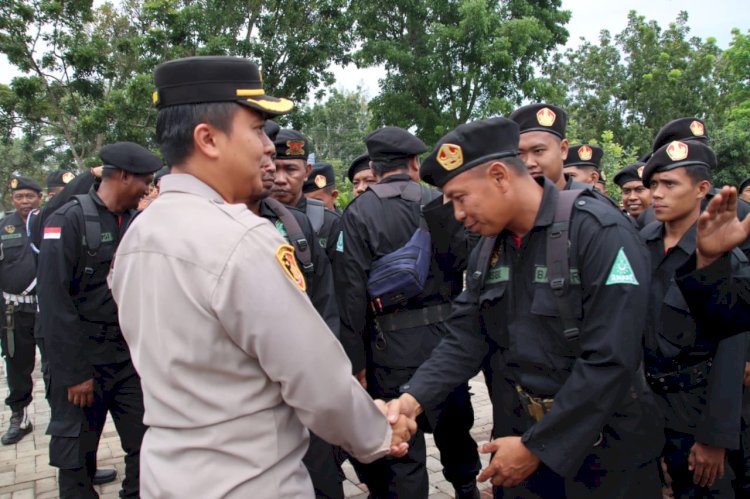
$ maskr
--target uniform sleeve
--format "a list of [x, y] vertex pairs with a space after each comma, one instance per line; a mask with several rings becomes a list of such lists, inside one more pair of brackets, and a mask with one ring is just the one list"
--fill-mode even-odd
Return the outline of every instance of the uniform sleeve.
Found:
[[[241, 349], [256, 358], [270, 380], [280, 384], [282, 397], [286, 404], [293, 408], [302, 423], [327, 442], [344, 447], [358, 459], [367, 462], [385, 456], [390, 445], [391, 431], [387, 421], [368, 395], [351, 374], [351, 366], [341, 346], [315, 310], [303, 292], [287, 274], [276, 255], [284, 240], [269, 226], [260, 226], [250, 231], [229, 259], [212, 295], [212, 306], [225, 331]], [[261, 290], [257, 283], [263, 283]]]
[[73, 179], [65, 186], [61, 192], [45, 203], [35, 221], [35, 225], [31, 228], [32, 238], [32, 242], [38, 247], [40, 247], [42, 236], [42, 229], [45, 225], [47, 220], [53, 213], [64, 205], [76, 195], [88, 193], [91, 188], [96, 182], [96, 177], [87, 170]]
[[[599, 437], [603, 427], [615, 409], [626, 397], [642, 357], [642, 337], [647, 307], [647, 293], [650, 283], [650, 272], [647, 250], [633, 228], [624, 226], [625, 221], [602, 227], [596, 218], [579, 210], [574, 216], [571, 225], [571, 242], [580, 270], [583, 299], [583, 317], [580, 328], [580, 354], [574, 364], [570, 375], [555, 396], [552, 409], [541, 421], [533, 425], [523, 436], [524, 444], [555, 472], [563, 476], [571, 476], [581, 465], [583, 460]], [[627, 259], [627, 268], [622, 260], [621, 254]]]
[[49, 218], [45, 229], [49, 231], [48, 236], [42, 240], [39, 257], [37, 290], [39, 303], [41, 325], [44, 334], [51, 375], [65, 386], [73, 386], [93, 377], [93, 368], [86, 356], [85, 343], [77, 310], [70, 293], [70, 286], [78, 263], [81, 257], [81, 231], [78, 225], [79, 217], [75, 216], [71, 208], [62, 213], [58, 211]]

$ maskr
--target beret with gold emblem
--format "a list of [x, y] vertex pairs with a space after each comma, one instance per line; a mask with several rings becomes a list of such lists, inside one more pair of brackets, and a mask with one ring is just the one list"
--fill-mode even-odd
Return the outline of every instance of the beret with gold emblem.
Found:
[[68, 184], [71, 180], [75, 178], [75, 174], [72, 172], [64, 170], [57, 170], [52, 172], [47, 176], [46, 181], [46, 185], [48, 189], [59, 187], [63, 187]]
[[365, 142], [370, 159], [375, 164], [390, 167], [405, 166], [405, 161], [411, 157], [427, 151], [428, 147], [418, 138], [406, 130], [398, 127], [388, 126], [374, 131], [365, 138]]
[[642, 162], [637, 162], [626, 166], [619, 171], [614, 177], [614, 182], [622, 188], [625, 184], [632, 181], [642, 181], [642, 176], [646, 163]]
[[569, 167], [573, 166], [578, 167], [592, 167], [598, 170], [601, 165], [601, 160], [604, 154], [602, 149], [596, 146], [587, 144], [576, 145], [570, 146], [567, 157], [564, 161], [564, 167]]
[[273, 141], [276, 149], [276, 155], [277, 159], [301, 159], [306, 161], [311, 151], [309, 140], [303, 134], [298, 131], [290, 129], [281, 129], [278, 133]]
[[696, 141], [707, 144], [709, 139], [704, 122], [697, 118], [689, 117], [673, 120], [662, 127], [657, 134], [651, 151], [654, 152], [665, 145], [675, 141], [680, 141], [685, 142]]
[[137, 144], [130, 142], [117, 142], [112, 144], [108, 144], [102, 147], [99, 155], [104, 168], [114, 168], [129, 172], [136, 175], [145, 175], [152, 174], [162, 168], [163, 164], [162, 160], [147, 149]]
[[420, 170], [420, 178], [427, 183], [440, 188], [451, 179], [468, 170], [492, 160], [514, 156], [518, 154], [519, 127], [516, 122], [502, 117], [476, 121], [459, 126], [440, 139], [435, 148], [422, 163]]
[[717, 159], [713, 150], [708, 146], [700, 142], [690, 141], [674, 141], [663, 146], [653, 154], [647, 163], [643, 171], [643, 184], [648, 187], [650, 184], [651, 177], [654, 173], [692, 165], [704, 166], [710, 171], [715, 169], [717, 165]]
[[29, 177], [23, 176], [15, 176], [11, 178], [9, 184], [10, 190], [13, 192], [19, 190], [31, 190], [40, 193], [42, 192], [42, 188], [38, 182], [33, 179]]
[[535, 131], [543, 131], [551, 133], [564, 140], [565, 136], [567, 118], [566, 113], [559, 107], [543, 103], [537, 103], [524, 106], [516, 110], [508, 117], [519, 125], [520, 133]]
[[354, 176], [361, 171], [366, 169], [370, 169], [370, 160], [369, 155], [366, 153], [359, 156], [353, 160], [349, 167], [347, 171], [347, 176], [350, 182], [353, 182]]
[[312, 168], [311, 172], [307, 179], [303, 185], [303, 192], [311, 192], [331, 186], [335, 185], [335, 174], [332, 163], [316, 163]]
[[256, 64], [244, 58], [223, 56], [200, 56], [171, 60], [156, 67], [154, 74], [154, 80], [157, 88], [152, 97], [153, 103], [158, 109], [179, 105], [218, 102], [234, 102], [272, 116], [288, 113], [293, 109], [293, 103], [286, 99], [274, 97], [265, 94], [261, 73]]

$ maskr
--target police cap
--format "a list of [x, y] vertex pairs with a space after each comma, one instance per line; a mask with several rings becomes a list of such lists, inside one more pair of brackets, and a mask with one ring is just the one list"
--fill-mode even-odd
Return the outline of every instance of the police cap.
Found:
[[704, 166], [710, 171], [716, 168], [717, 164], [717, 159], [713, 150], [708, 146], [700, 142], [676, 141], [663, 146], [652, 155], [645, 167], [643, 174], [643, 182], [645, 186], [649, 186], [651, 177], [654, 173], [692, 165]]
[[137, 175], [146, 175], [151, 174], [162, 168], [163, 164], [161, 159], [142, 146], [131, 142], [119, 142], [111, 144], [105, 145], [101, 150], [99, 154], [105, 168], [116, 168]]
[[516, 122], [502, 117], [498, 117], [485, 120], [481, 120], [461, 125], [441, 138], [432, 152], [422, 163], [420, 170], [420, 178], [429, 184], [440, 188], [451, 179], [464, 172], [491, 160], [517, 156], [519, 137], [519, 127]]
[[519, 125], [520, 133], [535, 131], [543, 131], [551, 133], [564, 140], [565, 136], [567, 118], [566, 113], [559, 107], [544, 103], [532, 104], [517, 109], [508, 117]]
[[31, 190], [40, 193], [42, 192], [42, 188], [38, 182], [33, 179], [29, 177], [23, 176], [15, 176], [11, 178], [9, 185], [11, 191], [14, 192], [18, 190]]
[[156, 89], [152, 96], [153, 103], [158, 109], [179, 105], [218, 102], [234, 102], [269, 115], [278, 115], [290, 112], [293, 108], [293, 103], [286, 99], [269, 96], [265, 94], [260, 70], [256, 64], [244, 58], [223, 56], [200, 56], [171, 60], [156, 67], [154, 74]]
[[276, 149], [276, 158], [281, 159], [301, 159], [306, 161], [311, 151], [309, 140], [301, 133], [295, 130], [289, 129], [281, 129], [278, 133], [273, 141]]
[[47, 176], [46, 181], [46, 185], [48, 189], [59, 187], [63, 187], [68, 184], [71, 180], [75, 178], [75, 174], [69, 171], [61, 170], [57, 170], [52, 172]]
[[274, 120], [266, 119], [264, 126], [264, 131], [271, 141], [274, 142], [281, 128]]
[[388, 167], [391, 166], [400, 166], [404, 165], [404, 161], [413, 156], [418, 155], [428, 150], [428, 147], [418, 138], [406, 130], [398, 127], [389, 126], [378, 129], [371, 133], [365, 138], [365, 142], [371, 161], [376, 164]]
[[642, 162], [637, 162], [626, 166], [617, 173], [614, 178], [614, 182], [622, 188], [627, 183], [633, 181], [637, 181], [641, 182], [643, 173], [646, 163]]
[[303, 192], [310, 192], [325, 188], [329, 186], [335, 185], [335, 174], [332, 163], [316, 163], [312, 168], [311, 172], [307, 179], [303, 185]]
[[573, 166], [578, 167], [595, 167], [598, 171], [601, 165], [601, 160], [603, 156], [603, 150], [597, 146], [585, 144], [576, 145], [570, 146], [567, 158], [564, 161], [564, 167], [569, 167]]
[[366, 169], [370, 169], [370, 156], [366, 153], [359, 156], [353, 160], [349, 167], [347, 171], [347, 176], [350, 182], [353, 182], [354, 176], [361, 171]]
[[654, 152], [665, 145], [675, 141], [680, 141], [684, 142], [691, 141], [697, 141], [708, 145], [708, 135], [707, 135], [704, 122], [697, 118], [688, 117], [681, 118], [671, 121], [662, 127], [657, 134], [651, 151]]

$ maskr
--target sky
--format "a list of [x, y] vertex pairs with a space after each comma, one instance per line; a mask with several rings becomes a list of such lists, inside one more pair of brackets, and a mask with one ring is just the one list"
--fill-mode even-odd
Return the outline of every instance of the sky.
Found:
[[[731, 40], [731, 30], [735, 27], [746, 33], [750, 26], [750, 11], [747, 0], [624, 0], [618, 1], [596, 0], [562, 0], [563, 9], [571, 11], [572, 15], [567, 27], [570, 35], [567, 47], [576, 47], [582, 38], [592, 41], [596, 41], [601, 30], [608, 29], [613, 35], [626, 28], [628, 12], [633, 9], [650, 20], [655, 20], [664, 28], [674, 21], [681, 10], [688, 11], [688, 25], [691, 29], [691, 33], [704, 39], [710, 36], [715, 37], [720, 48], [726, 48]], [[381, 70], [377, 68], [358, 69], [351, 64], [347, 67], [333, 67], [337, 88], [350, 91], [360, 86], [364, 89], [366, 96], [371, 98], [378, 94], [378, 79], [381, 75]], [[9, 83], [12, 78], [18, 74], [13, 67], [8, 64], [4, 56], [0, 54], [0, 83]]]

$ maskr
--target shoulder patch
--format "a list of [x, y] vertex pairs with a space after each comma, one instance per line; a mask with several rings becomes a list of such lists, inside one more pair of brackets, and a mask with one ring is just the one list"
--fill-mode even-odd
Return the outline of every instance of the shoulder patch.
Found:
[[605, 285], [624, 284], [637, 285], [639, 284], [632, 268], [622, 246], [618, 252], [607, 279]]
[[343, 253], [344, 251], [344, 235], [343, 231], [340, 231], [339, 234], [336, 245], [336, 251], [339, 252]]
[[294, 250], [292, 246], [288, 244], [282, 244], [277, 249], [275, 253], [276, 258], [287, 276], [302, 292], [306, 292], [306, 283], [303, 275], [299, 268], [294, 254]]
[[61, 235], [62, 227], [45, 227], [43, 233], [43, 239], [60, 239]]

